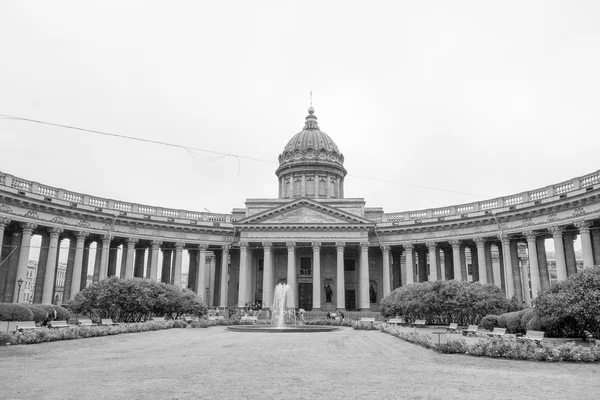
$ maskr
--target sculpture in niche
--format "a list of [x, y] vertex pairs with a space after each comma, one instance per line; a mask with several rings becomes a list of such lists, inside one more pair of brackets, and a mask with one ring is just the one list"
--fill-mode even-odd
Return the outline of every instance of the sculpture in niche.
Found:
[[326, 302], [328, 303], [331, 303], [332, 301], [332, 289], [330, 284], [329, 283], [325, 285]]

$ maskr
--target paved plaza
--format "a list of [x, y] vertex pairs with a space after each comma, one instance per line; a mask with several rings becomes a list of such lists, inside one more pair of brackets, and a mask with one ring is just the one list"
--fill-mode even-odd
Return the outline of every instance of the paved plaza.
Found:
[[179, 329], [30, 345], [0, 347], [0, 381], [2, 385], [1, 398], [11, 399], [120, 398], [144, 399], [148, 398], [257, 399], [353, 399], [357, 398], [410, 399], [589, 399], [596, 398], [600, 385], [600, 365], [514, 361], [439, 354], [377, 331], [355, 331], [346, 327], [333, 333], [292, 334], [234, 333], [222, 327], [206, 329]]

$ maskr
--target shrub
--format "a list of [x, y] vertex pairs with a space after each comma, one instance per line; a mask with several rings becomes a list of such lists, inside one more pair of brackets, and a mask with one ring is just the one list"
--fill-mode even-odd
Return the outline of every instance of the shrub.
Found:
[[497, 326], [500, 328], [507, 328], [507, 314], [509, 313], [504, 313], [497, 316]]
[[498, 316], [494, 315], [488, 315], [481, 319], [480, 325], [485, 329], [488, 330], [492, 331], [494, 327], [498, 327]]
[[523, 333], [526, 331], [521, 328], [521, 323], [522, 317], [529, 309], [525, 309], [523, 310], [504, 314], [506, 317], [506, 325], [505, 327], [509, 333]]
[[490, 314], [498, 315], [505, 312], [516, 311], [521, 309], [514, 300], [507, 300], [503, 291], [494, 285], [451, 280], [449, 281], [441, 281], [417, 283], [401, 287], [388, 294], [381, 302], [380, 309], [382, 316], [390, 318], [396, 316], [402, 317], [409, 323], [419, 319], [424, 319], [431, 324], [442, 324], [446, 325], [453, 322], [463, 325], [478, 324], [483, 316]]
[[520, 325], [522, 331], [526, 331], [527, 329], [527, 325], [532, 318], [536, 315], [534, 309], [527, 309], [527, 311], [522, 315]]
[[19, 304], [9, 303], [0, 303], [0, 321], [34, 321], [34, 315], [32, 311], [27, 307], [23, 305]]
[[67, 308], [61, 306], [55, 305], [37, 305], [35, 306], [43, 309], [47, 311], [49, 311], [52, 309], [56, 310], [56, 320], [61, 321], [66, 321], [70, 319], [71, 313]]
[[33, 312], [33, 320], [36, 324], [40, 324], [45, 320], [47, 315], [47, 311], [43, 308], [38, 306], [39, 305], [24, 305]]
[[594, 336], [600, 339], [600, 268], [586, 268], [564, 281], [553, 282], [546, 288], [541, 291], [533, 303], [537, 314], [545, 324], [548, 336], [579, 337], [585, 337], [585, 331], [589, 331]]

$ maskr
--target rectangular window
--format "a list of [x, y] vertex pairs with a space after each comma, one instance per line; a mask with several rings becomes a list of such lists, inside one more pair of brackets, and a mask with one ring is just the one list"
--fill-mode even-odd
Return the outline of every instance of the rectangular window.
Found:
[[319, 196], [326, 196], [326, 194], [327, 186], [326, 188], [327, 182], [325, 177], [320, 177], [319, 180]]
[[258, 262], [258, 271], [261, 272], [264, 270], [264, 261], [263, 259], [259, 259]]
[[344, 262], [344, 271], [355, 271], [356, 267], [356, 263], [354, 259], [345, 259]]
[[300, 275], [303, 275], [308, 276], [312, 275], [312, 259], [308, 257], [301, 257], [300, 262]]
[[306, 180], [306, 195], [309, 196], [314, 196], [315, 194], [315, 182], [313, 177], [307, 177]]
[[467, 274], [469, 275], [473, 275], [472, 268], [472, 264], [467, 264]]

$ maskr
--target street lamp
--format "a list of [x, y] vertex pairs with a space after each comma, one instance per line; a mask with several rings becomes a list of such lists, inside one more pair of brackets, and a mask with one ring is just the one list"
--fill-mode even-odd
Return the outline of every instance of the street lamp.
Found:
[[209, 307], [209, 287], [207, 286], [205, 290], [206, 297], [205, 298], [205, 302], [207, 307]]
[[20, 293], [21, 287], [23, 283], [23, 281], [22, 279], [18, 279], [17, 283], [18, 285], [18, 292], [17, 296], [16, 303], [19, 303]]

